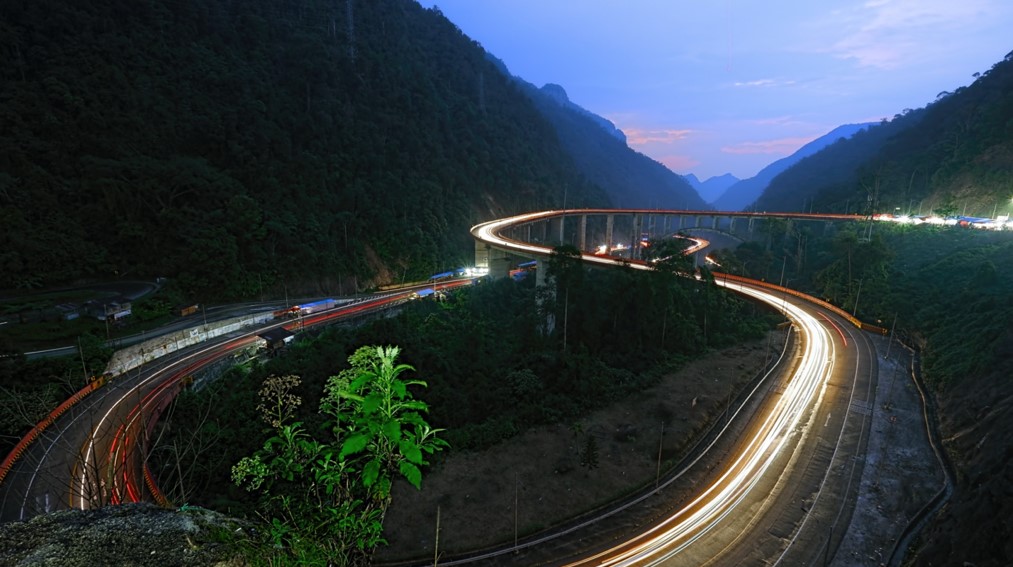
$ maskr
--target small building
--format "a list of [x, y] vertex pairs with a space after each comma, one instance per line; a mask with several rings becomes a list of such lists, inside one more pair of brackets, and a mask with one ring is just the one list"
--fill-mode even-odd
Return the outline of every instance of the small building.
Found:
[[131, 300], [123, 296], [101, 300], [93, 300], [86, 303], [86, 310], [88, 314], [100, 320], [111, 322], [117, 322], [124, 318], [132, 314], [131, 304]]
[[56, 306], [56, 308], [63, 320], [68, 321], [78, 319], [80, 315], [80, 306], [72, 303], [64, 303]]
[[278, 327], [259, 334], [257, 336], [265, 341], [265, 347], [269, 353], [273, 354], [285, 349], [294, 338], [294, 333], [282, 327]]

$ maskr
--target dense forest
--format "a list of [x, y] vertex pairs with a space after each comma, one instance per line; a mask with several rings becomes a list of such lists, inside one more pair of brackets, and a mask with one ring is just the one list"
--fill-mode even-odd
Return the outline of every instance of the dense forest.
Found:
[[1013, 194], [1013, 70], [1013, 52], [984, 73], [975, 73], [975, 80], [971, 85], [939, 94], [936, 101], [921, 109], [905, 109], [888, 121], [859, 133], [803, 160], [774, 179], [755, 204], [758, 210], [796, 211], [810, 201], [815, 212], [893, 212], [930, 214], [934, 211], [949, 214], [983, 216], [1008, 213]]
[[471, 263], [470, 225], [496, 216], [561, 204], [566, 193], [570, 206], [605, 204], [604, 194], [577, 173], [551, 128], [522, 93], [487, 60], [484, 51], [435, 10], [425, 10], [410, 0], [208, 3], [183, 0], [57, 2], [42, 0], [0, 5], [0, 149], [0, 225], [6, 246], [0, 251], [0, 288], [31, 289], [83, 279], [170, 276], [181, 289], [203, 298], [239, 298], [282, 287], [331, 293], [402, 277], [426, 277], [436, 269]]

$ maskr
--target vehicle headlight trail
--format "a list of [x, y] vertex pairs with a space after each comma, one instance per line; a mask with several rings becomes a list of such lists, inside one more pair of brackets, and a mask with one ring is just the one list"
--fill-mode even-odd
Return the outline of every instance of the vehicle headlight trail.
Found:
[[798, 368], [788, 383], [783, 394], [738, 455], [712, 483], [684, 507], [651, 529], [618, 546], [569, 565], [656, 565], [670, 558], [713, 528], [734, 509], [765, 474], [774, 472], [771, 467], [780, 452], [807, 414], [807, 410], [822, 391], [833, 367], [826, 361], [833, 359], [833, 341], [824, 327], [809, 313], [790, 303], [783, 303], [782, 297], [731, 282], [719, 282], [718, 284], [783, 310], [787, 316], [799, 329], [804, 342]]
[[[794, 373], [786, 383], [783, 392], [745, 441], [741, 450], [717, 477], [686, 505], [650, 529], [616, 546], [569, 564], [574, 565], [659, 565], [677, 554], [716, 526], [734, 510], [766, 475], [779, 474], [774, 464], [809, 414], [808, 410], [822, 397], [833, 368], [835, 357], [833, 337], [824, 325], [806, 310], [788, 301], [787, 296], [739, 283], [718, 279], [716, 284], [768, 305], [783, 313], [798, 329], [801, 340], [801, 355]], [[498, 233], [507, 227], [556, 215], [559, 211], [545, 211], [484, 223], [473, 228], [472, 233], [478, 239], [492, 245], [517, 252], [542, 256], [551, 254], [551, 249], [503, 237]], [[591, 264], [620, 265], [622, 260], [582, 253], [583, 260]], [[636, 269], [650, 270], [654, 267], [640, 264], [624, 264]]]

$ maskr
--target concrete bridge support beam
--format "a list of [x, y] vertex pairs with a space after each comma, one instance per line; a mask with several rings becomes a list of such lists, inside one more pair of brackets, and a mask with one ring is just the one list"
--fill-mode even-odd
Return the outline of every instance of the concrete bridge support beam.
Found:
[[587, 221], [587, 215], [580, 215], [579, 234], [579, 249], [583, 252], [587, 251], [586, 243]]
[[643, 216], [639, 214], [634, 214], [631, 230], [632, 234], [630, 240], [632, 249], [630, 252], [630, 257], [636, 259], [640, 259], [640, 241], [643, 230]]
[[496, 279], [508, 277], [511, 266], [511, 260], [506, 252], [492, 247], [482, 242], [476, 241], [475, 256], [475, 266], [481, 268], [487, 268], [489, 277]]
[[614, 214], [609, 214], [606, 218], [606, 232], [605, 236], [606, 254], [610, 253], [613, 246]]
[[[548, 262], [541, 259], [536, 260], [536, 285], [539, 289], [547, 285], [547, 272]], [[544, 335], [550, 334], [554, 331], [555, 321], [553, 313], [547, 313], [541, 330]], [[539, 293], [535, 295], [540, 309], [544, 301], [551, 296]], [[549, 295], [554, 296], [553, 291], [549, 288]]]

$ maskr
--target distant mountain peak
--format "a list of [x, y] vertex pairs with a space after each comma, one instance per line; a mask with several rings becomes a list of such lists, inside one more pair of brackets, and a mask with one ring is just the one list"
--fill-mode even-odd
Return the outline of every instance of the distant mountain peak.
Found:
[[730, 173], [726, 173], [718, 176], [713, 176], [701, 182], [693, 173], [682, 176], [697, 192], [704, 201], [708, 203], [713, 203], [721, 197], [729, 187], [740, 181], [737, 177]]
[[569, 110], [576, 112], [592, 120], [610, 135], [620, 141], [625, 145], [627, 141], [625, 134], [610, 121], [572, 102], [569, 98], [565, 90], [561, 85], [553, 83], [547, 83], [537, 90], [550, 100]]
[[572, 104], [568, 97], [564, 88], [560, 85], [553, 83], [547, 83], [539, 89], [546, 95], [555, 100], [561, 104]]
[[562, 146], [588, 180], [605, 190], [614, 206], [684, 209], [703, 209], [707, 206], [684, 179], [661, 164], [630, 148], [624, 133], [609, 120], [590, 111], [571, 101], [564, 88], [560, 84], [550, 83], [538, 87], [510, 73], [501, 61], [487, 54], [501, 72], [527, 93], [535, 106], [555, 129]]

